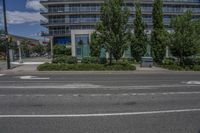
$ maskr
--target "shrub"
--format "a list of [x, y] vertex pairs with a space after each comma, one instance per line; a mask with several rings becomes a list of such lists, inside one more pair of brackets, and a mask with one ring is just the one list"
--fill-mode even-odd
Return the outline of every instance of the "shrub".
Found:
[[123, 58], [119, 61], [128, 62], [132, 64], [136, 64], [138, 62], [133, 58]]
[[200, 71], [200, 65], [194, 65], [192, 68], [193, 71]]
[[60, 56], [57, 55], [53, 57], [53, 59], [52, 63], [67, 63], [67, 56], [59, 55]]
[[135, 70], [136, 68], [135, 66], [131, 65], [130, 64], [125, 66], [117, 64], [113, 65], [109, 65], [95, 64], [50, 64], [46, 63], [46, 64], [39, 65], [37, 69], [40, 71], [68, 71], [72, 70], [79, 71], [92, 71], [97, 70], [95, 71], [111, 70], [111, 71], [118, 70], [118, 71], [121, 70]]
[[71, 56], [72, 52], [71, 54], [71, 48], [67, 48], [66, 46], [59, 45], [55, 45], [53, 49], [54, 55], [64, 55]]
[[200, 65], [200, 58], [187, 58], [185, 59], [184, 60], [184, 65]]
[[99, 62], [98, 58], [96, 57], [86, 57], [82, 59], [81, 62], [81, 63], [88, 64], [98, 64]]
[[115, 64], [111, 65], [106, 65], [106, 70], [118, 70], [116, 71], [123, 70], [136, 70], [136, 67], [132, 65], [128, 64]]
[[78, 62], [77, 58], [76, 57], [68, 56], [67, 61], [68, 64], [77, 64]]
[[171, 70], [179, 71], [184, 70], [184, 68], [180, 66], [176, 65], [164, 65], [161, 67]]
[[67, 56], [71, 56], [72, 55], [71, 48], [66, 48], [66, 54]]
[[107, 59], [102, 57], [103, 58], [99, 58], [99, 64], [107, 64]]
[[170, 58], [167, 58], [163, 60], [162, 64], [165, 65], [175, 65], [176, 64], [174, 59]]
[[57, 63], [64, 64], [64, 63], [71, 64], [77, 64], [77, 62], [78, 62], [76, 57], [68, 56], [60, 55], [56, 55], [58, 56], [54, 56], [52, 63], [56, 63], [59, 64]]

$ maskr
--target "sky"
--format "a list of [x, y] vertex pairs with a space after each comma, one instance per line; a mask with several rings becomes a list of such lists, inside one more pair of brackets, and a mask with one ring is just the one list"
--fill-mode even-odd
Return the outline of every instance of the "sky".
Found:
[[[39, 39], [41, 38], [40, 35], [41, 31], [46, 31], [46, 29], [44, 27], [40, 26], [40, 20], [43, 19], [44, 19], [40, 14], [40, 9], [43, 8], [40, 4], [39, 1], [41, 0], [4, 0], [6, 1], [7, 13], [8, 30], [9, 34], [11, 34], [33, 38]], [[2, 6], [2, 0], [0, 0], [0, 27], [3, 27], [3, 23]]]

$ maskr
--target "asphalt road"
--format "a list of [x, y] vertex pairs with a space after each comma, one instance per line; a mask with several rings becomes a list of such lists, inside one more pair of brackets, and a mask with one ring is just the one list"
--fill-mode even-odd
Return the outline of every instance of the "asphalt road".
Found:
[[126, 72], [116, 73], [107, 73], [109, 74], [92, 73], [88, 74], [78, 73], [74, 74], [66, 73], [52, 73], [30, 74], [26, 73], [10, 74], [0, 74], [0, 133], [200, 133], [200, 73], [192, 72], [183, 72], [145, 73], [131, 73]]

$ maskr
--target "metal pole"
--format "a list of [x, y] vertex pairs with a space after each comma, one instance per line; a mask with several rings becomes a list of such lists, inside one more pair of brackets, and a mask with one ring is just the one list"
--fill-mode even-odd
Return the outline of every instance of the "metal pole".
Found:
[[5, 42], [6, 52], [7, 67], [7, 69], [10, 69], [10, 61], [9, 48], [8, 35], [7, 24], [6, 9], [6, 5], [5, 0], [3, 0], [3, 8], [4, 22], [4, 28], [5, 32], [4, 30], [6, 38]]

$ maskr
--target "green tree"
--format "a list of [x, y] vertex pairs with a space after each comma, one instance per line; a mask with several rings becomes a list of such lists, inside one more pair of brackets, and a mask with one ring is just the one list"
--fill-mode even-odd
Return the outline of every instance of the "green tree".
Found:
[[23, 40], [20, 45], [21, 48], [24, 56], [29, 57], [30, 55], [31, 48], [30, 43], [30, 41]]
[[34, 52], [40, 55], [42, 55], [44, 53], [45, 49], [43, 45], [39, 44], [37, 45], [32, 48], [32, 52]]
[[91, 56], [96, 57], [100, 57], [100, 55], [102, 47], [102, 41], [98, 34], [96, 33], [98, 32], [93, 32], [95, 33], [92, 33], [91, 37], [90, 46]]
[[0, 52], [5, 52], [5, 47], [2, 40], [0, 40]]
[[164, 58], [165, 54], [165, 49], [168, 44], [168, 34], [164, 27], [163, 22], [163, 10], [162, 12], [163, 5], [163, 1], [161, 0], [154, 0], [153, 7], [153, 13], [152, 11], [153, 17], [153, 28], [151, 36], [152, 53], [155, 61], [158, 63], [161, 63]]
[[190, 56], [197, 54], [198, 50], [199, 52], [200, 44], [200, 35], [198, 30], [200, 29], [200, 21], [193, 21], [191, 11], [190, 13], [189, 11], [184, 14], [180, 16], [176, 17], [176, 19], [172, 20], [171, 24], [173, 31], [171, 39], [171, 43], [172, 45], [170, 47], [172, 54], [178, 58], [180, 62], [180, 65], [184, 65], [184, 59]]
[[140, 61], [141, 57], [144, 56], [145, 52], [146, 52], [147, 42], [147, 35], [145, 33], [145, 24], [142, 19], [142, 13], [140, 5], [140, 3], [138, 2], [135, 3], [136, 13], [134, 23], [134, 35], [132, 40], [131, 49], [132, 56], [134, 57], [136, 61]]
[[123, 55], [125, 50], [128, 47], [129, 43], [128, 39], [129, 35], [127, 31], [128, 31], [129, 26], [128, 25], [128, 21], [130, 13], [128, 9], [122, 7], [123, 3], [123, 0], [106, 0], [101, 9], [101, 14], [100, 21], [97, 25], [97, 31], [102, 41], [103, 39], [103, 46], [110, 55], [110, 65], [112, 62], [112, 54], [117, 62]]
[[48, 54], [49, 56], [51, 52], [51, 43], [49, 41], [48, 43], [45, 47], [45, 50]]
[[3, 35], [4, 31], [0, 29], [0, 52], [5, 52], [5, 48], [3, 38], [2, 37], [2, 33]]

